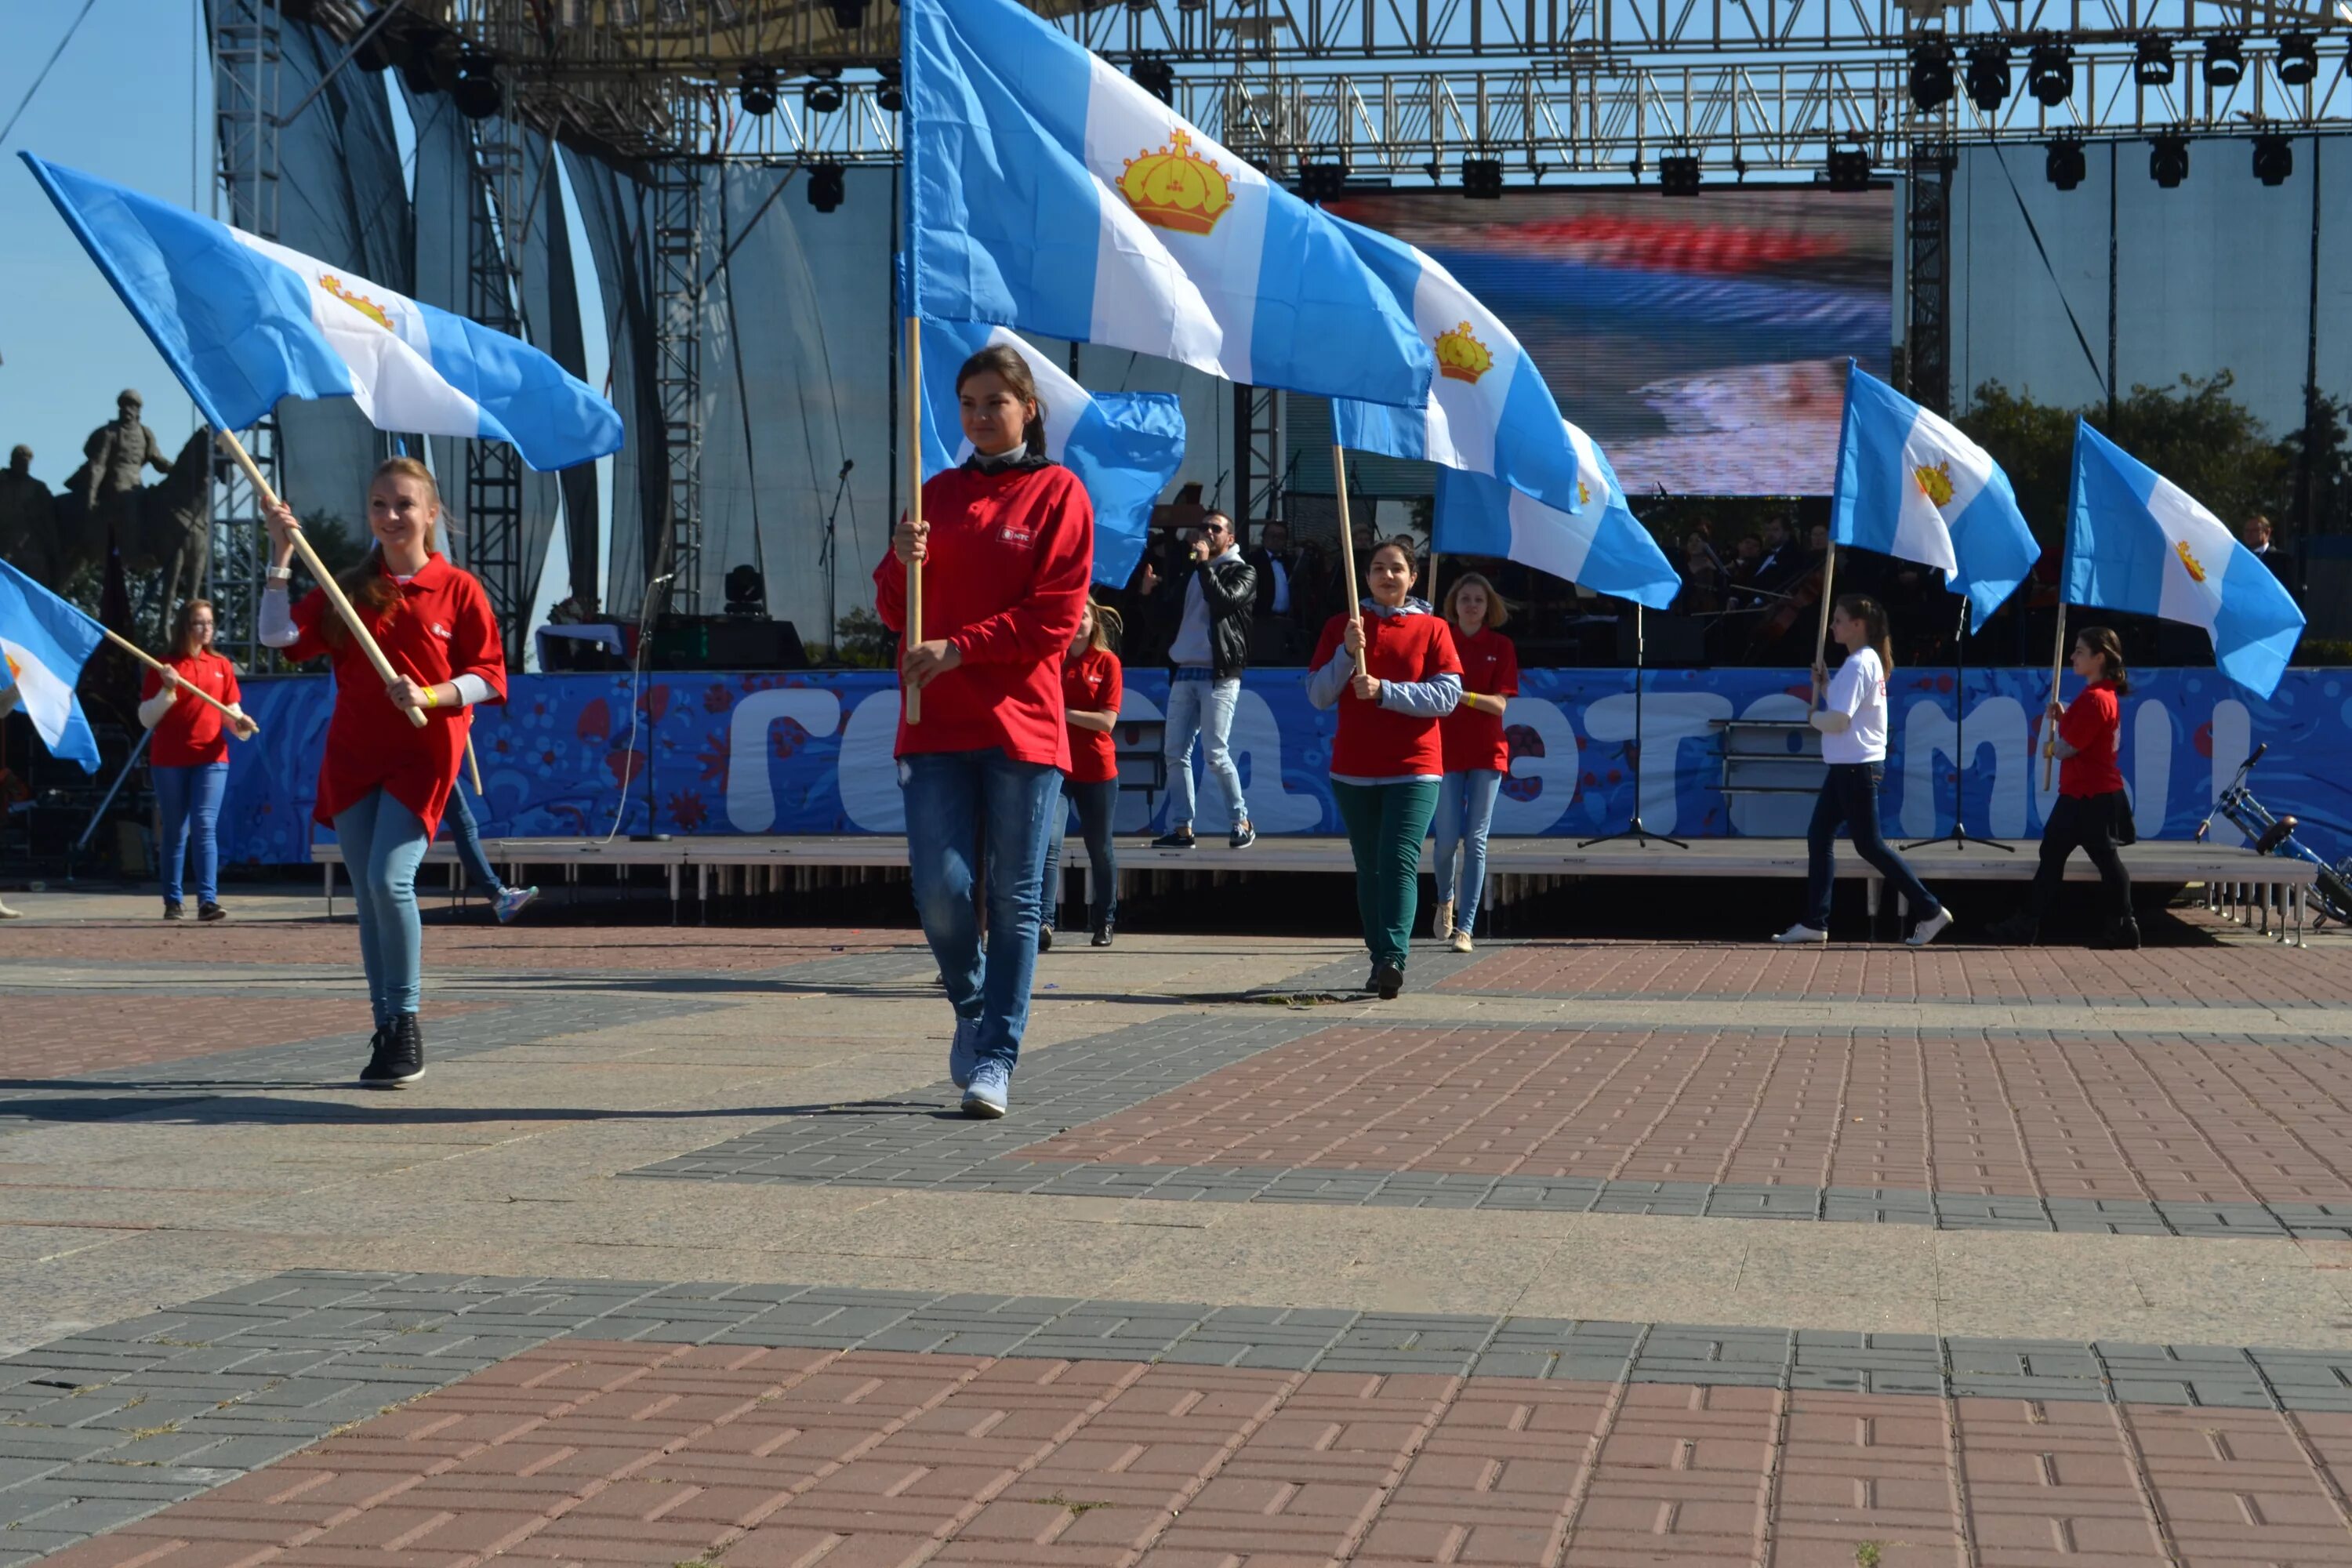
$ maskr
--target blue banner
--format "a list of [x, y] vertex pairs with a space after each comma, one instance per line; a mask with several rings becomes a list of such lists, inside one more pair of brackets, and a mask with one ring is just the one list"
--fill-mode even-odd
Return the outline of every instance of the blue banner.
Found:
[[[905, 825], [891, 753], [899, 697], [889, 674], [860, 671], [795, 674], [669, 673], [647, 679], [634, 702], [627, 675], [515, 676], [507, 706], [479, 709], [474, 735], [488, 799], [476, 803], [485, 834], [494, 837], [601, 837], [613, 830], [709, 835], [901, 833]], [[1797, 670], [1737, 669], [1652, 672], [1637, 751], [1630, 670], [1528, 669], [1507, 719], [1513, 760], [1494, 821], [1497, 835], [1583, 837], [1624, 825], [1638, 796], [1652, 830], [1704, 837], [1801, 835], [1811, 804], [1807, 795], [1726, 795], [1717, 720], [1801, 719], [1810, 688]], [[2256, 699], [2208, 668], [2139, 671], [2122, 711], [2122, 762], [2142, 837], [2189, 837], [2217, 789], [2257, 742], [2270, 744], [2256, 783], [2264, 803], [2304, 818], [2306, 842], [2334, 858], [2352, 845], [2352, 679], [2337, 670], [2292, 670], [2269, 700]], [[2036, 836], [2048, 804], [2036, 752], [2047, 672], [2019, 668], [1969, 671], [1962, 738], [1952, 670], [1898, 670], [1891, 687], [1890, 752], [1881, 804], [1890, 836], [1929, 837], [1948, 831], [1962, 787], [1969, 831], [2005, 838]], [[246, 863], [306, 863], [331, 691], [324, 676], [249, 679], [244, 704], [263, 727], [256, 742], [235, 747], [221, 828], [225, 858]], [[1340, 834], [1327, 774], [1333, 717], [1309, 705], [1297, 669], [1259, 669], [1247, 674], [1231, 739], [1260, 833]], [[1164, 710], [1165, 670], [1130, 670], [1121, 717], [1156, 720]], [[1124, 795], [1117, 827], [1139, 834], [1165, 814], [1166, 795]], [[1750, 731], [1745, 745], [1795, 743], [1798, 737]], [[1222, 831], [1221, 806], [1203, 801], [1203, 824]], [[2236, 831], [2217, 821], [2220, 842], [2238, 843]]]

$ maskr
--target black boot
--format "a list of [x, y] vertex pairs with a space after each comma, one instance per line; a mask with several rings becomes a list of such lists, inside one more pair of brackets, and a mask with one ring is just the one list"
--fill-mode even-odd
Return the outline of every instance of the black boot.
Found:
[[1993, 924], [1988, 928], [1988, 933], [1995, 942], [2009, 945], [2032, 946], [2037, 942], [2039, 932], [2038, 920], [2032, 913], [2021, 913]]
[[1103, 913], [1093, 924], [1090, 944], [1097, 947], [1107, 947], [1112, 945], [1114, 921], [1110, 915]]
[[374, 1089], [404, 1089], [425, 1076], [424, 1047], [417, 1016], [414, 1014], [398, 1014], [388, 1029], [378, 1033], [376, 1049], [360, 1080], [363, 1087]]
[[1402, 968], [1392, 963], [1384, 962], [1375, 966], [1372, 980], [1372, 987], [1381, 1000], [1393, 1000], [1403, 988], [1404, 976]]
[[1037, 935], [1037, 948], [1040, 952], [1050, 951], [1054, 943], [1055, 934], [1053, 926], [1049, 920], [1039, 924]]
[[2107, 950], [2137, 950], [2141, 945], [2140, 932], [2135, 919], [2130, 916], [2109, 921], [2101, 934], [2090, 944], [2095, 948]]

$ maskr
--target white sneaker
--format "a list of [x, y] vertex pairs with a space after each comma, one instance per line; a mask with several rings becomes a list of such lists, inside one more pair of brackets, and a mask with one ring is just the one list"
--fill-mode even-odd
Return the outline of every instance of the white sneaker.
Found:
[[1453, 931], [1450, 940], [1451, 950], [1455, 952], [1465, 953], [1472, 952], [1474, 947], [1472, 934], [1465, 929], [1457, 928]]
[[972, 1079], [962, 1098], [961, 1110], [967, 1116], [978, 1119], [994, 1119], [1005, 1116], [1009, 1102], [1009, 1071], [1000, 1061], [990, 1059], [980, 1063], [973, 1071]]
[[540, 895], [536, 885], [526, 888], [509, 888], [497, 896], [493, 905], [496, 916], [500, 923], [509, 922]]
[[18, 911], [6, 905], [4, 901], [0, 901], [0, 920], [22, 918], [22, 911]]
[[980, 1026], [978, 1020], [968, 1020], [959, 1017], [951, 1041], [949, 1058], [949, 1075], [952, 1086], [959, 1089], [966, 1089], [971, 1081], [977, 1060], [977, 1041]]
[[1828, 931], [1800, 922], [1771, 938], [1776, 944], [1825, 943], [1829, 939]]
[[1906, 944], [1915, 948], [1925, 947], [1953, 923], [1954, 914], [1947, 904], [1935, 914], [1918, 922], [1906, 941]]

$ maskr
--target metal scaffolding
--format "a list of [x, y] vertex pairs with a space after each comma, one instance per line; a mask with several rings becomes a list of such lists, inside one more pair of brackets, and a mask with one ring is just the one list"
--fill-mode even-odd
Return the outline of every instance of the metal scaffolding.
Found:
[[[532, 171], [520, 128], [510, 119], [499, 117], [472, 121], [473, 189], [468, 205], [468, 313], [482, 325], [516, 337], [527, 336], [520, 302], [522, 253], [533, 205], [530, 188]], [[524, 557], [523, 463], [511, 443], [495, 440], [464, 441], [465, 564], [483, 584], [498, 624], [504, 629], [509, 668], [520, 668], [535, 585]]]
[[[655, 385], [663, 420], [667, 514], [662, 520], [658, 574], [669, 574], [657, 603], [680, 615], [698, 615], [702, 531], [700, 459], [701, 402], [700, 379], [703, 314], [701, 164], [674, 158], [654, 165], [652, 225], [655, 309]], [[646, 614], [655, 616], [658, 606], [649, 602]]]
[[[278, 121], [283, 21], [277, 0], [226, 0], [216, 10], [212, 39], [218, 176], [214, 194], [214, 216], [250, 233], [273, 240], [278, 236], [280, 182]], [[240, 468], [216, 451], [211, 454], [210, 517], [205, 595], [215, 605], [216, 644], [250, 671], [267, 656], [258, 642], [258, 601], [267, 553], [267, 532], [259, 496]], [[278, 427], [274, 412], [238, 436], [274, 490], [280, 483]]]

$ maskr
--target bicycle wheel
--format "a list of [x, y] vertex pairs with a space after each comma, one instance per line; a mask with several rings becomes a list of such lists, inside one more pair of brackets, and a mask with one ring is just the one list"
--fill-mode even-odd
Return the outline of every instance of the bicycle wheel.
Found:
[[2314, 899], [2323, 915], [2342, 926], [2352, 927], [2352, 885], [2341, 869], [2323, 867], [2318, 870], [2314, 889]]

